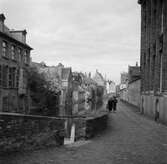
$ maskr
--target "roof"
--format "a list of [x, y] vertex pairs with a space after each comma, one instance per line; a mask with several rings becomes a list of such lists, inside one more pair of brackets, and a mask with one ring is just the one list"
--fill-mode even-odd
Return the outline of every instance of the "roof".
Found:
[[136, 66], [129, 66], [129, 74], [132, 76], [140, 76], [140, 67]]
[[67, 68], [62, 68], [62, 78], [63, 80], [67, 80], [69, 77], [71, 73], [71, 68], [69, 67]]
[[93, 79], [89, 77], [85, 77], [84, 79], [84, 83], [89, 84], [96, 84], [96, 83]]
[[96, 72], [96, 73], [94, 77], [93, 78], [93, 79], [97, 84], [101, 86], [105, 86], [106, 82], [102, 75], [102, 74], [97, 71]]
[[22, 46], [23, 46], [31, 50], [33, 50], [33, 48], [29, 46], [29, 45], [18, 40], [11, 35], [7, 33], [5, 33], [1, 31], [0, 30], [0, 35], [7, 38], [8, 39], [12, 40], [12, 41], [16, 42]]
[[0, 33], [1, 36], [10, 40], [17, 43], [26, 48], [30, 50], [32, 50], [32, 49], [29, 45], [24, 42], [22, 42], [22, 41], [18, 39], [19, 38], [15, 36], [14, 33], [19, 33], [17, 32], [24, 34], [22, 35], [26, 35], [27, 34], [26, 30], [11, 30], [4, 24], [5, 18], [4, 14], [0, 14], [0, 20], [3, 28], [1, 28]]

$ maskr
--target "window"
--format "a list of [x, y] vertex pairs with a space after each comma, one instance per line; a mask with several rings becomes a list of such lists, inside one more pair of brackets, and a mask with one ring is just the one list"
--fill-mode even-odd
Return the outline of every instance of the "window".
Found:
[[16, 72], [16, 80], [15, 83], [16, 81], [15, 85], [17, 85], [14, 87], [18, 88], [19, 86], [19, 69], [17, 69]]
[[160, 89], [160, 94], [162, 91], [162, 85], [163, 75], [163, 71], [162, 73], [163, 69], [162, 67], [163, 61], [162, 53], [160, 53], [160, 87], [159, 85]]
[[165, 32], [164, 31], [164, 5], [163, 0], [160, 1], [161, 5], [161, 33]]
[[16, 68], [12, 68], [12, 87], [15, 88], [16, 88]]
[[8, 86], [8, 82], [7, 84], [8, 78], [8, 67], [4, 65], [2, 68], [2, 82], [3, 88], [7, 88]]
[[9, 68], [9, 77], [8, 84], [9, 88], [15, 88], [16, 86], [16, 68]]
[[15, 46], [12, 45], [11, 48], [11, 58], [12, 60], [16, 60], [16, 59]]
[[2, 66], [0, 64], [0, 87], [2, 87]]
[[3, 41], [2, 44], [2, 56], [4, 57], [8, 57], [7, 54], [7, 42]]
[[9, 103], [8, 97], [3, 97], [2, 102], [3, 113], [4, 112], [8, 112], [9, 110], [9, 105], [8, 101]]
[[18, 61], [21, 62], [22, 61], [21, 50], [19, 47], [18, 52]]
[[12, 88], [12, 68], [9, 68], [9, 77], [8, 84], [9, 88]]
[[28, 64], [29, 60], [28, 54], [27, 51], [24, 51], [24, 63]]

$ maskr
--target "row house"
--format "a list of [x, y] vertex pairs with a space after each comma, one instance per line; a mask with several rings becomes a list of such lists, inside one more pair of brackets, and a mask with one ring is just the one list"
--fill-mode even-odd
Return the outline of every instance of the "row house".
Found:
[[30, 52], [32, 48], [26, 44], [26, 34], [27, 34], [26, 30], [20, 31], [10, 30], [5, 24], [5, 18], [4, 14], [0, 14], [0, 112], [13, 112], [28, 113], [29, 109], [29, 93], [27, 85], [27, 70], [29, 66], [30, 58]]

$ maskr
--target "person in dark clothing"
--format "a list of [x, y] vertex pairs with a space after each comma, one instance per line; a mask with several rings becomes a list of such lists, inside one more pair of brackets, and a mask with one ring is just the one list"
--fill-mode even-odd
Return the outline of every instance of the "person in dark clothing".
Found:
[[116, 97], [114, 95], [113, 100], [113, 111], [116, 112], [117, 105], [117, 101], [118, 102]]
[[112, 112], [113, 108], [113, 98], [111, 98], [113, 97], [109, 98], [107, 105], [108, 110], [111, 112]]

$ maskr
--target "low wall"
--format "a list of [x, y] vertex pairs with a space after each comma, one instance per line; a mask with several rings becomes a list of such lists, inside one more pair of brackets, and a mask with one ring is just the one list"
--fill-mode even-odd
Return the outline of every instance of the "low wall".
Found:
[[74, 121], [76, 129], [75, 132], [75, 140], [77, 140], [81, 138], [88, 139], [89, 139], [95, 136], [99, 133], [106, 129], [107, 127], [108, 114], [106, 112], [95, 116], [82, 118], [78, 119], [75, 119]]
[[64, 141], [64, 120], [62, 119], [51, 117], [39, 116], [35, 116], [18, 114], [0, 113], [0, 153], [16, 151], [28, 150], [35, 149], [47, 146], [54, 145], [62, 145]]

